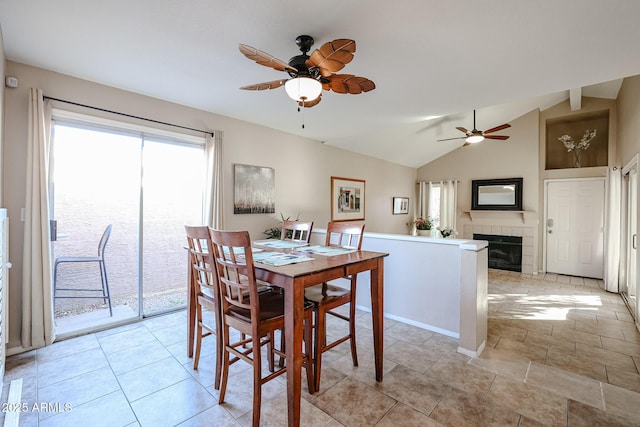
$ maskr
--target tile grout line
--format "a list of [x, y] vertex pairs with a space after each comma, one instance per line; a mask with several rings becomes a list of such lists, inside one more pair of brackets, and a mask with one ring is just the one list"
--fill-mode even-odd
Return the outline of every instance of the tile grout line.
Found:
[[532, 365], [532, 361], [529, 361], [525, 375], [523, 379], [523, 383], [527, 383], [528, 375]]

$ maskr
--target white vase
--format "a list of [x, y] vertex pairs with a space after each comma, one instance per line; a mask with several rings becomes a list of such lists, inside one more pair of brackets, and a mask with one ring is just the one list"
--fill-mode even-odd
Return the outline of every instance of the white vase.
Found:
[[417, 230], [417, 235], [419, 236], [428, 237], [432, 237], [432, 230]]

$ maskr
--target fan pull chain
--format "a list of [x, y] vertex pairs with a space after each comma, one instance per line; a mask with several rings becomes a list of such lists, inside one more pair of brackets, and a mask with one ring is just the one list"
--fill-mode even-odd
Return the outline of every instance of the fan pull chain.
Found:
[[304, 122], [304, 104], [305, 100], [304, 99], [300, 102], [302, 102], [302, 110], [300, 108], [300, 104], [298, 104], [298, 112], [300, 112], [302, 111], [302, 129], [306, 128], [305, 127]]

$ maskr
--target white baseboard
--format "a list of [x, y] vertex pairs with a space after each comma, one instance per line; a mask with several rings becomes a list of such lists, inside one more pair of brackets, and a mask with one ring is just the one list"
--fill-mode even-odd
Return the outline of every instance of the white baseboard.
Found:
[[7, 348], [6, 355], [9, 356], [10, 356], [27, 352], [32, 350], [32, 348], [25, 348], [21, 346], [16, 346], [18, 347]]
[[481, 354], [485, 347], [487, 341], [483, 341], [483, 342], [476, 351], [474, 351], [462, 348], [463, 347], [458, 347], [457, 352], [468, 356], [474, 358], [478, 357]]
[[[431, 325], [418, 322], [398, 316], [385, 313], [384, 317], [417, 327], [444, 335], [452, 338], [459, 339], [459, 333], [442, 329]], [[371, 313], [371, 308], [367, 307], [356, 305], [357, 309]]]

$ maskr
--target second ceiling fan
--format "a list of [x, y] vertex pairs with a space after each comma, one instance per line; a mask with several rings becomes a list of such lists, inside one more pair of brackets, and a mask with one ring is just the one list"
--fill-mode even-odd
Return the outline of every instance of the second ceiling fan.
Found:
[[473, 130], [470, 131], [463, 127], [455, 127], [466, 135], [463, 137], [451, 138], [438, 140], [438, 142], [442, 141], [446, 141], [460, 139], [465, 139], [463, 146], [465, 146], [483, 141], [485, 139], [505, 140], [510, 137], [506, 135], [491, 135], [492, 133], [511, 127], [511, 124], [503, 124], [484, 131], [476, 130], [476, 112], [474, 109], [473, 114]]

